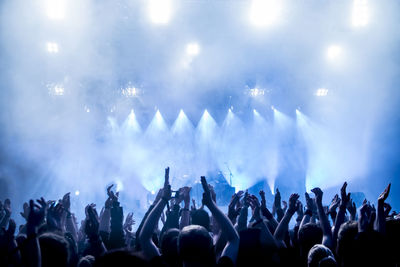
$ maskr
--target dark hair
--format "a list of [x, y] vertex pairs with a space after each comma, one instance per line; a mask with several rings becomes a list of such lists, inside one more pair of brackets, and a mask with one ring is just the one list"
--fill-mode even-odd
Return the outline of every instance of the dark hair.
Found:
[[50, 266], [48, 267], [57, 266], [68, 266], [69, 262], [69, 244], [63, 236], [58, 235], [54, 233], [43, 233], [39, 238], [39, 242], [41, 251], [42, 261], [42, 267]]
[[195, 225], [199, 225], [202, 226], [209, 231], [210, 231], [210, 219], [209, 215], [205, 210], [201, 209], [197, 209], [191, 213], [191, 224]]
[[99, 267], [114, 267], [119, 266], [117, 267], [130, 266], [149, 266], [148, 262], [142, 258], [142, 256], [137, 253], [135, 253], [125, 249], [115, 249], [117, 250], [112, 250], [107, 252], [103, 255], [100, 257], [96, 259], [95, 264], [94, 266]]
[[195, 225], [191, 225], [183, 228], [180, 233], [178, 237], [178, 251], [179, 255], [183, 262], [202, 263], [202, 264], [211, 265], [215, 264], [215, 256], [213, 244], [213, 240], [211, 236], [207, 230], [203, 226]]
[[180, 232], [177, 228], [172, 228], [167, 231], [162, 235], [161, 240], [161, 244], [160, 248], [162, 253], [162, 255], [166, 262], [170, 265], [176, 265], [176, 263], [179, 257], [178, 256], [178, 237]]
[[322, 237], [323, 235], [321, 227], [317, 224], [313, 223], [307, 223], [302, 226], [299, 230], [298, 235], [298, 240], [301, 251], [300, 252], [303, 257], [307, 256], [310, 249], [316, 244], [320, 244], [322, 241]]
[[308, 254], [308, 267], [317, 267], [321, 266], [321, 262], [325, 266], [336, 266], [336, 262], [334, 258], [334, 256], [331, 250], [327, 247], [321, 244], [318, 244], [313, 246], [310, 250]]
[[338, 234], [337, 244], [336, 251], [340, 265], [345, 264], [347, 265], [356, 264], [354, 257], [355, 239], [358, 233], [358, 225], [356, 221], [347, 221], [341, 225]]

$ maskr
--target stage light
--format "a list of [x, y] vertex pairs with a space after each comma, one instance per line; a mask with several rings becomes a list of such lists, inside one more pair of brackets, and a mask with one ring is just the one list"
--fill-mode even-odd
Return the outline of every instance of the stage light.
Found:
[[122, 93], [125, 97], [137, 97], [139, 94], [139, 90], [136, 88], [132, 86], [128, 86], [128, 87], [121, 89]]
[[328, 47], [327, 52], [327, 58], [332, 61], [338, 58], [342, 53], [342, 48], [340, 46], [336, 45], [332, 45]]
[[368, 24], [369, 12], [367, 2], [367, 0], [354, 0], [353, 3], [352, 19], [352, 23], [354, 27], [362, 27], [367, 25]]
[[275, 111], [275, 107], [272, 105], [271, 104], [271, 108], [274, 112]]
[[149, 3], [149, 15], [152, 22], [156, 24], [165, 24], [169, 22], [171, 16], [172, 10], [172, 1], [170, 0], [150, 0]]
[[155, 191], [153, 189], [151, 192], [152, 195], [155, 195]]
[[65, 0], [47, 0], [46, 3], [46, 10], [47, 16], [51, 19], [57, 20], [64, 19], [65, 15]]
[[186, 47], [186, 53], [191, 56], [195, 56], [199, 54], [200, 49], [198, 44], [196, 43], [189, 43]]
[[265, 94], [265, 89], [253, 88], [254, 89], [249, 89], [248, 92], [249, 95], [253, 97], [255, 97], [260, 96]]
[[76, 196], [79, 196], [80, 195], [80, 191], [78, 190], [76, 190], [75, 193]]
[[54, 84], [48, 84], [47, 86], [49, 94], [49, 95], [58, 96], [63, 96], [64, 94], [64, 87], [62, 85]]
[[59, 52], [59, 48], [57, 43], [52, 42], [48, 42], [47, 45], [47, 49], [49, 53], [57, 53]]
[[279, 0], [253, 0], [251, 6], [250, 15], [250, 19], [253, 25], [259, 27], [263, 27], [268, 26], [277, 22], [281, 13], [282, 7], [282, 2]]
[[318, 96], [326, 96], [328, 93], [328, 89], [324, 88], [319, 88], [318, 90], [317, 88], [315, 95]]
[[87, 106], [85, 106], [84, 109], [88, 114], [90, 111], [89, 107]]

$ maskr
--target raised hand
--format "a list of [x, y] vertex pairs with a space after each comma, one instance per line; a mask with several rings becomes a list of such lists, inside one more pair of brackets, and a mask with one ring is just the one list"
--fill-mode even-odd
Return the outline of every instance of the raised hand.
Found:
[[299, 200], [297, 200], [298, 204], [297, 202], [298, 209], [296, 211], [298, 218], [300, 218], [300, 220], [303, 216], [304, 215], [303, 206], [302, 202]]
[[379, 203], [383, 204], [385, 200], [386, 200], [389, 195], [391, 186], [391, 183], [389, 183], [387, 187], [385, 189], [380, 195], [378, 198], [378, 205]]
[[305, 193], [306, 205], [307, 210], [311, 210], [310, 211], [314, 212], [315, 208], [314, 201], [309, 195], [306, 191]]
[[339, 194], [335, 194], [335, 195], [330, 204], [328, 209], [328, 213], [332, 213], [337, 211], [336, 210], [339, 205], [341, 200], [338, 195]]
[[70, 192], [66, 193], [63, 197], [61, 202], [62, 204], [62, 205], [67, 212], [70, 212], [70, 205], [71, 207], [70, 198]]
[[277, 187], [276, 190], [276, 191], [274, 199], [274, 205], [276, 209], [281, 209], [281, 196], [279, 191]]
[[359, 232], [363, 232], [367, 230], [369, 223], [369, 210], [370, 208], [368, 203], [364, 200], [363, 204], [360, 210], [360, 215], [358, 221], [358, 228]]
[[392, 208], [390, 204], [386, 203], [383, 204], [384, 210], [384, 216], [385, 218], [390, 216], [389, 215], [389, 214]]
[[344, 183], [341, 189], [341, 203], [340, 205], [345, 208], [347, 205], [347, 204], [350, 200], [350, 193], [346, 193], [347, 183], [348, 182], [344, 182]]
[[348, 203], [346, 207], [350, 214], [351, 218], [351, 220], [355, 220], [357, 211], [357, 209], [355, 204], [356, 203], [352, 201], [352, 198]]
[[262, 189], [261, 191], [260, 189], [259, 194], [261, 198], [261, 206], [262, 210], [264, 208], [266, 208], [266, 204], [265, 193]]
[[239, 215], [241, 207], [237, 205], [240, 203], [240, 199], [244, 192], [243, 191], [239, 191], [238, 193], [233, 194], [230, 202], [228, 208], [228, 217], [232, 220], [236, 218]]
[[205, 176], [201, 176], [201, 181], [203, 189], [204, 190], [202, 202], [203, 204], [204, 205], [208, 207], [212, 205], [215, 205], [215, 202], [214, 204], [212, 193], [208, 184], [207, 183]]
[[64, 210], [64, 209], [61, 203], [58, 203], [56, 206], [55, 203], [53, 203], [48, 210], [47, 215], [47, 223], [50, 227], [60, 229], [61, 231], [62, 227], [61, 221]]
[[36, 233], [38, 228], [43, 221], [44, 221], [47, 205], [46, 201], [42, 198], [38, 200], [37, 199], [38, 204], [35, 204], [33, 200], [29, 200], [29, 213], [27, 221], [27, 234]]
[[30, 211], [29, 205], [26, 201], [23, 205], [23, 212], [20, 212], [20, 215], [27, 221], [29, 214], [29, 209]]
[[316, 201], [318, 204], [322, 204], [323, 191], [318, 187], [315, 188], [311, 190], [314, 193]]
[[89, 239], [96, 238], [98, 237], [99, 231], [99, 219], [96, 211], [94, 207], [96, 205], [91, 204], [91, 205], [86, 206], [87, 216], [85, 223], [85, 233], [88, 237]]
[[164, 187], [162, 191], [162, 195], [161, 198], [167, 202], [171, 199], [171, 187], [169, 183], [169, 168], [168, 166], [165, 170], [165, 174]]
[[260, 208], [260, 204], [258, 198], [254, 195], [250, 195], [249, 198], [250, 205], [252, 209], [253, 218], [257, 221], [261, 219]]
[[290, 214], [294, 214], [297, 209], [298, 209], [298, 205], [297, 201], [299, 197], [299, 195], [295, 193], [293, 194], [291, 194], [290, 198], [289, 196], [289, 200], [287, 212], [292, 213]]

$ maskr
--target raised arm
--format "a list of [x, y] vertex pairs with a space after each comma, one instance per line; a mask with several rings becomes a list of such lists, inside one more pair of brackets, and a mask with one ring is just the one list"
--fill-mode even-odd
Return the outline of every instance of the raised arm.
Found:
[[252, 195], [250, 198], [250, 204], [252, 208], [253, 212], [254, 224], [253, 222], [252, 227], [260, 228], [261, 230], [260, 242], [264, 245], [266, 245], [270, 247], [275, 247], [276, 245], [275, 239], [268, 228], [263, 219], [261, 216], [261, 210], [260, 212], [261, 207], [258, 199], [256, 196]]
[[292, 194], [289, 199], [289, 204], [288, 208], [286, 212], [275, 231], [274, 236], [278, 246], [282, 247], [286, 247], [286, 246], [283, 241], [288, 230], [288, 226], [291, 218], [294, 214], [298, 208], [298, 204], [297, 201], [300, 195], [296, 194]]
[[38, 200], [38, 204], [35, 204], [33, 200], [30, 200], [29, 204], [29, 208], [30, 208], [28, 217], [27, 222], [27, 230], [26, 261], [29, 267], [41, 267], [41, 252], [37, 235], [39, 226], [43, 223], [45, 215], [47, 205], [45, 200], [42, 198]]
[[378, 198], [377, 209], [377, 215], [375, 221], [374, 227], [375, 231], [377, 231], [383, 234], [385, 233], [385, 227], [386, 221], [384, 209], [384, 203], [387, 198], [389, 195], [391, 185], [389, 182], [389, 184], [385, 189], [380, 195]]
[[191, 187], [186, 187], [188, 186], [181, 188], [180, 192], [178, 193], [182, 194], [183, 197], [184, 207], [185, 208], [181, 209], [181, 218], [179, 228], [181, 229], [184, 227], [189, 225], [190, 223], [190, 209], [189, 211], [190, 205], [190, 195]]
[[315, 195], [317, 208], [318, 215], [321, 228], [322, 228], [323, 236], [322, 244], [332, 249], [333, 249], [332, 236], [331, 228], [329, 222], [327, 215], [325, 213], [322, 203], [323, 192], [320, 188], [316, 187], [317, 188], [312, 189], [312, 191]]
[[248, 213], [249, 203], [249, 195], [247, 191], [246, 190], [243, 201], [243, 206], [240, 211], [237, 228], [238, 232], [247, 228]]
[[144, 254], [147, 259], [151, 259], [155, 257], [161, 255], [158, 249], [155, 245], [152, 240], [152, 236], [154, 229], [160, 218], [162, 212], [168, 202], [171, 198], [171, 187], [169, 183], [169, 167], [165, 169], [165, 176], [164, 185], [161, 198], [151, 211], [145, 221], [142, 229], [139, 235], [139, 241]]
[[336, 219], [332, 236], [332, 239], [335, 246], [340, 227], [344, 221], [345, 219], [346, 208], [350, 199], [350, 193], [346, 193], [347, 183], [345, 181], [341, 189], [341, 198], [339, 207], [339, 211], [337, 215]]
[[239, 236], [228, 217], [218, 208], [212, 198], [212, 196], [206, 180], [204, 176], [201, 176], [201, 182], [204, 190], [203, 197], [203, 204], [208, 207], [221, 229], [222, 234], [226, 237], [227, 243], [221, 255], [221, 257], [225, 256], [229, 257], [235, 264], [239, 246]]
[[259, 193], [261, 198], [261, 207], [260, 205], [262, 215], [268, 220], [268, 224], [272, 227], [273, 231], [275, 231], [278, 225], [278, 223], [271, 213], [268, 209], [266, 205], [265, 193], [262, 189]]

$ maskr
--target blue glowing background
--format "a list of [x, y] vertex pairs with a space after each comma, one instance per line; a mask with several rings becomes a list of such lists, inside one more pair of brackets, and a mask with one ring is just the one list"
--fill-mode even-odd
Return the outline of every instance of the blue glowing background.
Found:
[[[400, 131], [399, 86], [400, 1], [367, 1], [369, 13], [367, 26], [357, 28], [352, 25], [353, 2], [349, 1], [281, 1], [280, 16], [273, 25], [258, 27], [249, 22], [252, 1], [172, 1], [170, 18], [167, 24], [154, 24], [149, 17], [147, 2], [137, 0], [65, 1], [62, 19], [52, 19], [46, 14], [49, 1], [29, 1], [16, 0], [0, 2], [0, 146], [0, 200], [10, 196], [18, 206], [28, 198], [39, 197], [43, 193], [50, 198], [59, 198], [64, 192], [81, 192], [73, 200], [75, 204], [103, 201], [105, 185], [116, 182], [127, 204], [136, 201], [146, 202], [148, 192], [156, 191], [162, 184], [164, 166], [171, 166], [174, 187], [195, 183], [203, 173], [221, 171], [227, 180], [231, 170], [232, 184], [237, 189], [244, 189], [264, 181], [269, 189], [279, 187], [285, 199], [293, 190], [302, 193], [316, 185], [326, 190], [326, 201], [348, 180], [350, 192], [364, 192], [368, 199], [375, 200], [388, 182], [392, 182], [392, 190], [389, 200], [397, 210], [400, 206], [399, 189], [399, 135]], [[318, 88], [328, 88], [327, 96], [318, 96]], [[198, 45], [198, 51], [188, 51], [187, 44]]]

